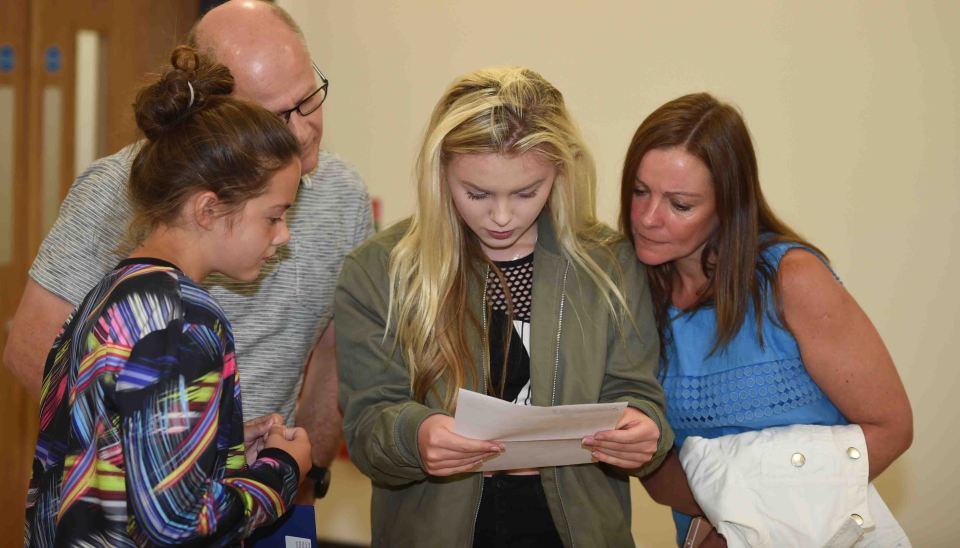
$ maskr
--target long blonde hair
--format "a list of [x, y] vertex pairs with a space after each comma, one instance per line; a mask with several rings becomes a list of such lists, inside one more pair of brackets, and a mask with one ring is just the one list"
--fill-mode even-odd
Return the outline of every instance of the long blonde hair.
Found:
[[[432, 391], [442, 398], [445, 409], [454, 410], [458, 388], [477, 375], [466, 339], [467, 328], [481, 329], [468, 303], [467, 289], [471, 279], [482, 280], [476, 264], [494, 265], [483, 255], [475, 235], [464, 225], [452, 201], [443, 169], [453, 154], [488, 154], [517, 155], [533, 150], [556, 165], [557, 173], [546, 208], [553, 219], [562, 255], [586, 272], [601, 289], [613, 314], [626, 307], [621, 290], [586, 252], [589, 245], [605, 243], [610, 237], [595, 217], [596, 166], [566, 108], [561, 93], [539, 74], [523, 67], [482, 69], [457, 78], [441, 98], [433, 111], [416, 164], [418, 207], [404, 236], [391, 252], [389, 267], [390, 287], [388, 326], [395, 324], [397, 342], [408, 367], [415, 399], [423, 403]], [[436, 389], [441, 380], [447, 386], [443, 395]]]

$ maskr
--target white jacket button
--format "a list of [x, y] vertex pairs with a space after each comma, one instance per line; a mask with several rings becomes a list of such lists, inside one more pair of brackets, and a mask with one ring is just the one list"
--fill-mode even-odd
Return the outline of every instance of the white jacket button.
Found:
[[853, 447], [849, 447], [846, 451], [849, 458], [855, 460], [859, 459], [861, 455], [860, 451], [857, 448]]
[[805, 456], [801, 453], [798, 452], [793, 454], [791, 458], [791, 464], [796, 467], [802, 467], [805, 463]]

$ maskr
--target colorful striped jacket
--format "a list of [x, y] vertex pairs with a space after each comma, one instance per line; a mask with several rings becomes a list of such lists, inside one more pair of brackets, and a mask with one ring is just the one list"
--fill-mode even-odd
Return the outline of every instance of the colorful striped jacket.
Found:
[[249, 467], [244, 458], [243, 419], [231, 324], [207, 292], [172, 265], [157, 259], [127, 259], [103, 278], [68, 319], [47, 358], [41, 393], [40, 428], [27, 504], [25, 546], [79, 545], [130, 546], [173, 544], [227, 545], [282, 516], [296, 492], [299, 470], [293, 458], [281, 449], [265, 449]]

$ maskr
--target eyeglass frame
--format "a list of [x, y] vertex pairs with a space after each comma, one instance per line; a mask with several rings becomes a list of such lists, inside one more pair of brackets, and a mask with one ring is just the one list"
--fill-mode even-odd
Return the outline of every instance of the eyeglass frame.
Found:
[[[315, 112], [322, 106], [328, 96], [329, 84], [329, 79], [326, 78], [315, 62], [311, 65], [320, 78], [322, 83], [319, 87], [300, 101], [292, 108], [276, 113], [286, 124], [290, 123], [291, 117], [294, 112], [298, 113], [300, 116], [305, 117]], [[302, 112], [301, 106], [311, 100], [315, 95], [321, 92], [322, 90], [324, 94], [323, 98], [316, 107], [308, 112]]]

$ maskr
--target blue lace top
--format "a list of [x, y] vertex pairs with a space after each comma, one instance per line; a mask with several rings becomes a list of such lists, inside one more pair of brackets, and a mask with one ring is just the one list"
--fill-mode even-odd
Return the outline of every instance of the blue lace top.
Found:
[[[763, 349], [759, 343], [753, 305], [748, 311], [741, 328], [727, 346], [708, 355], [715, 340], [716, 318], [714, 309], [706, 307], [686, 316], [677, 308], [670, 308], [673, 341], [663, 350], [668, 362], [663, 384], [667, 401], [667, 417], [676, 434], [676, 449], [680, 448], [687, 437], [693, 435], [709, 438], [778, 426], [797, 424], [838, 425], [848, 422], [807, 373], [795, 338], [778, 321], [773, 303], [768, 300], [763, 322]], [[792, 248], [809, 249], [797, 244], [781, 243], [764, 250], [763, 257], [778, 270], [783, 255]], [[682, 545], [691, 517], [674, 511], [678, 545]]]

